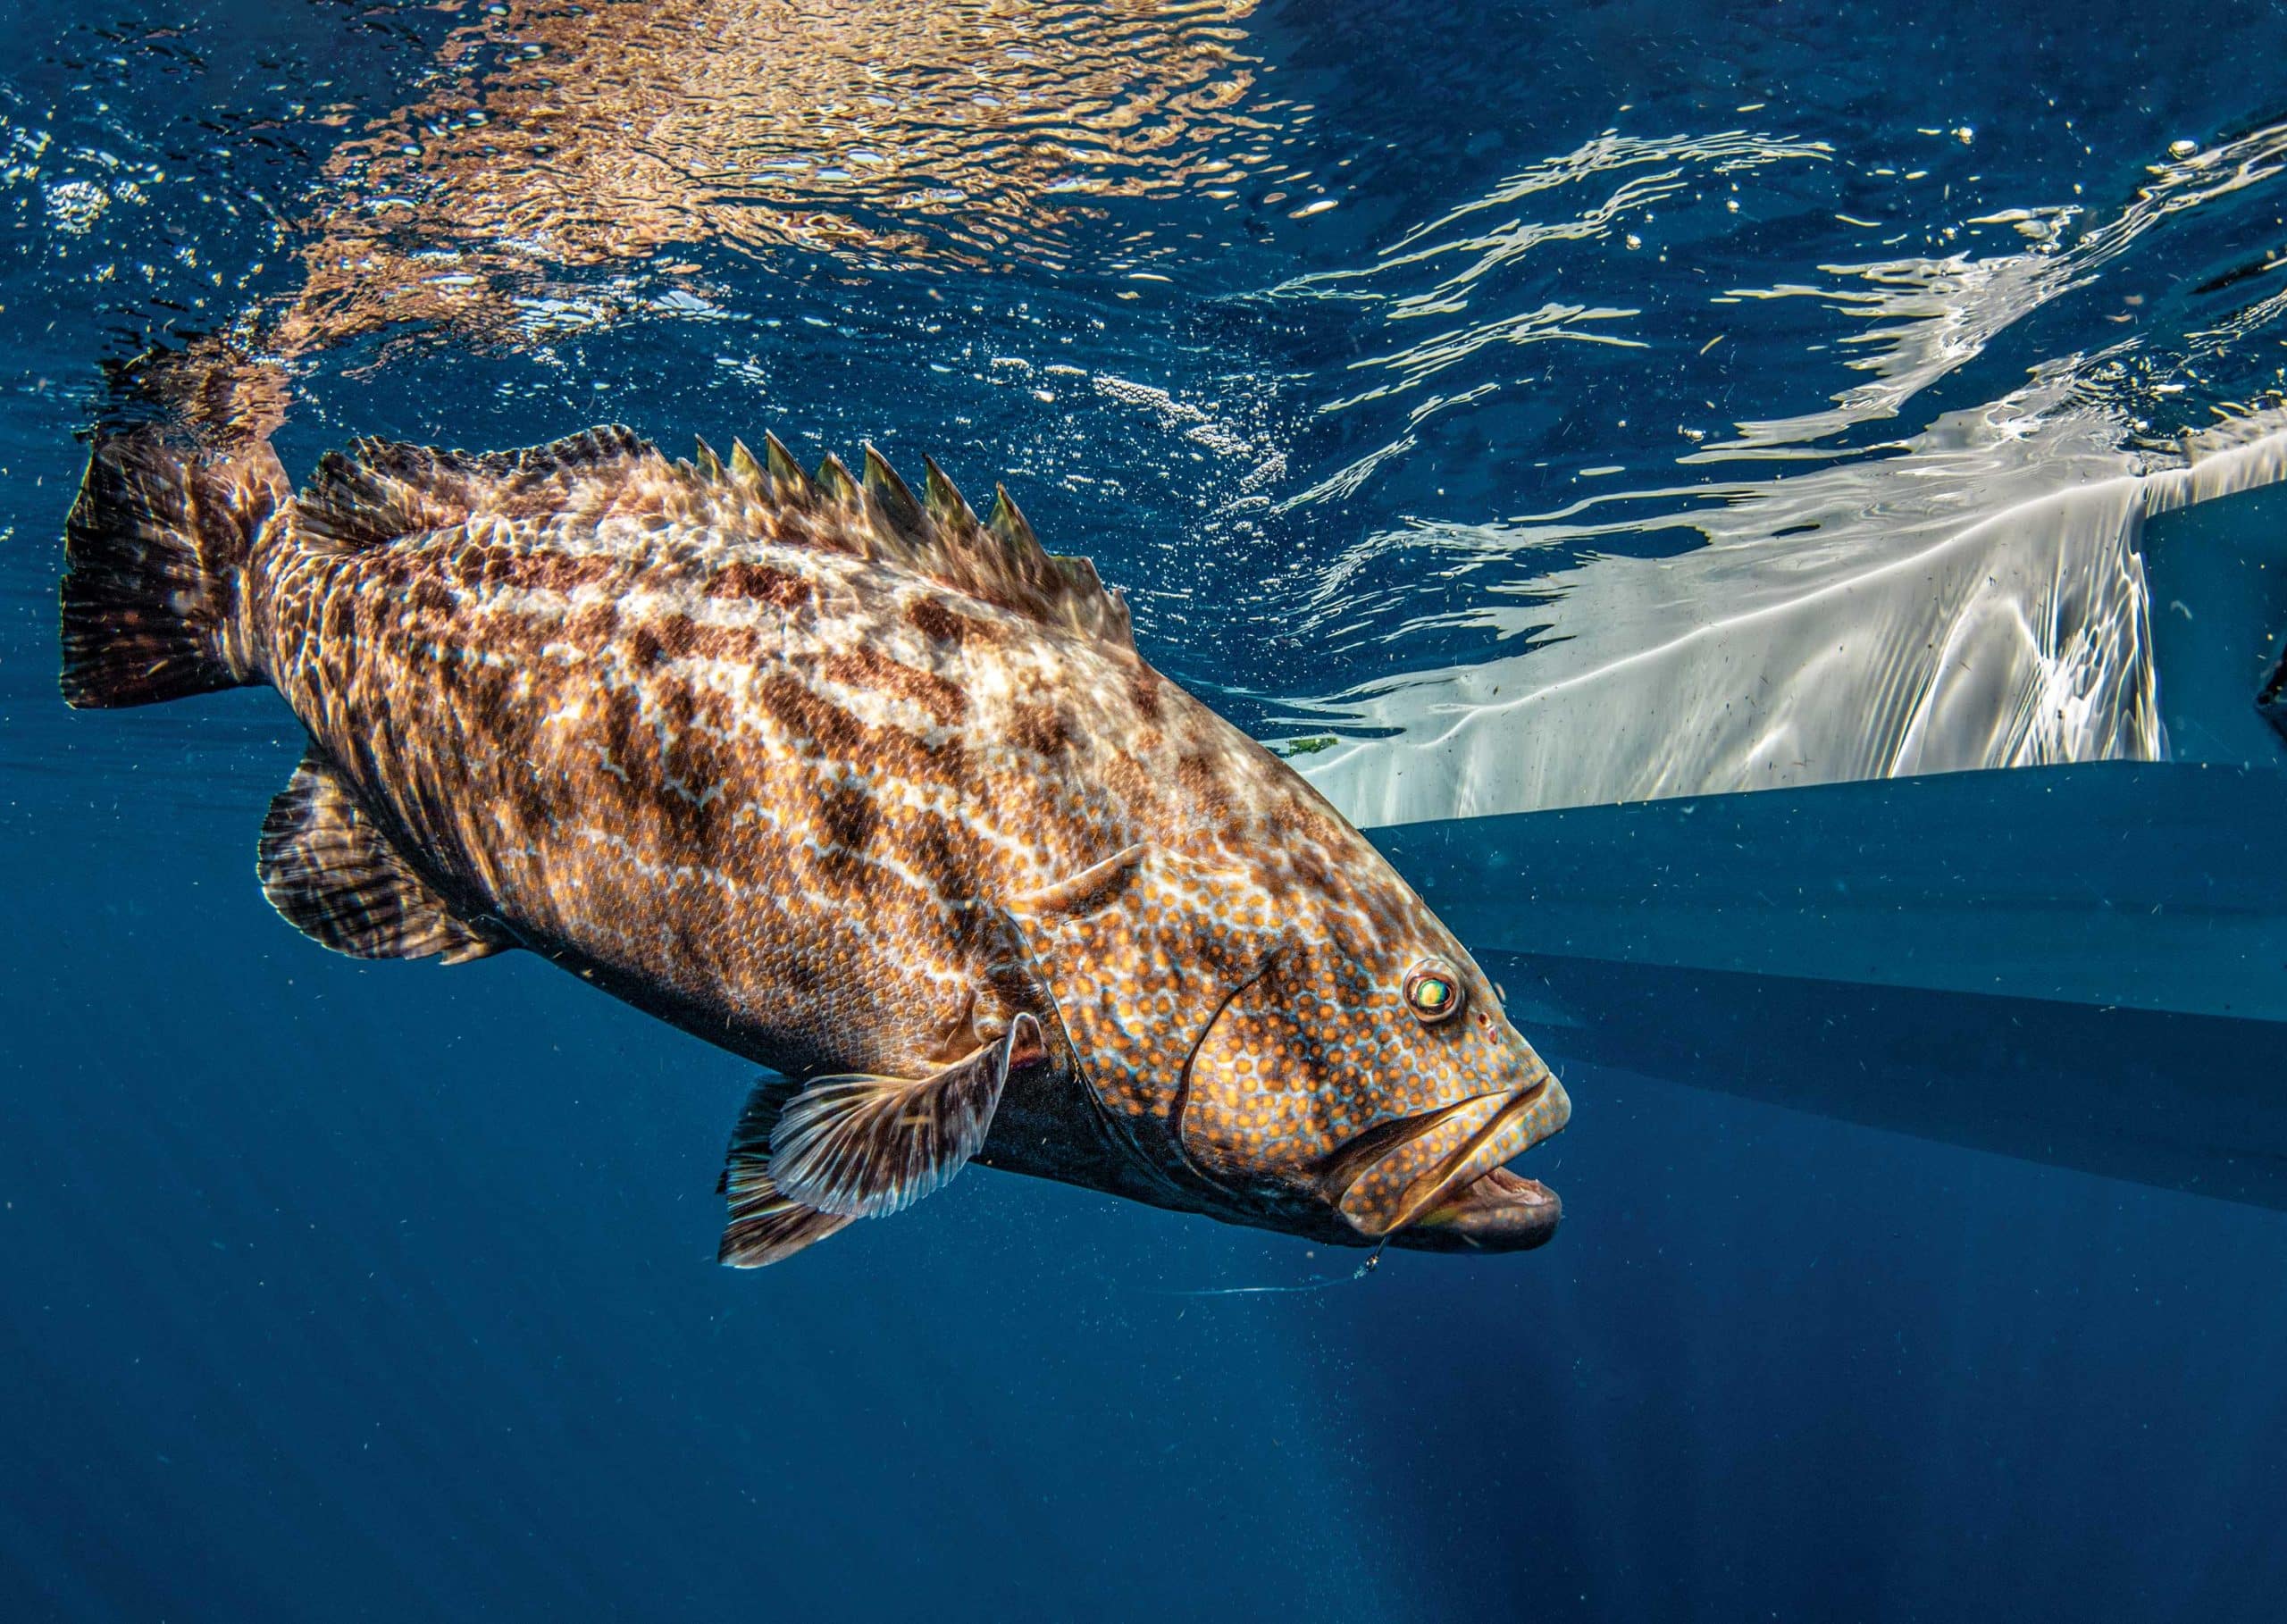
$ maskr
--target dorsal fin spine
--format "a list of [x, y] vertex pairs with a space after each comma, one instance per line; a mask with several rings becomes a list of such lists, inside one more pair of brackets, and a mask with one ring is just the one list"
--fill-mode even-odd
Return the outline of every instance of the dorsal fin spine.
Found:
[[816, 487], [793, 454], [774, 433], [766, 432], [766, 455], [770, 479], [783, 499], [797, 505], [806, 505], [817, 498]]
[[994, 506], [986, 525], [1012, 553], [1022, 555], [1041, 550], [1031, 527], [1003, 484], [996, 483]]
[[966, 531], [978, 525], [976, 516], [958, 489], [934, 459], [925, 454], [925, 498], [926, 511], [939, 524]]
[[751, 495], [759, 496], [767, 490], [767, 477], [763, 468], [743, 440], [733, 438], [728, 468], [733, 481]]
[[822, 460], [816, 477], [816, 483], [827, 499], [841, 503], [852, 503], [860, 497], [860, 487], [837, 456], [830, 452]]
[[870, 442], [864, 447], [864, 487], [892, 533], [911, 543], [922, 540], [921, 508], [911, 490]]
[[[563, 514], [570, 503], [611, 501], [623, 488], [666, 506], [674, 516], [724, 523], [719, 493], [733, 483], [755, 498], [807, 509], [831, 499], [853, 523], [816, 532], [816, 544], [887, 559], [1043, 623], [1133, 648], [1129, 615], [1124, 598], [1103, 587], [1089, 560], [1048, 555], [1004, 485], [996, 485], [992, 516], [982, 524], [940, 467], [926, 458], [926, 506], [870, 446], [863, 487], [836, 456], [826, 455], [814, 481], [775, 434], [766, 434], [764, 462], [735, 441], [729, 467], [701, 440], [689, 464], [670, 464], [648, 442], [624, 427], [603, 426], [540, 447], [481, 456], [364, 439], [321, 461], [317, 475], [296, 499], [297, 533], [306, 545], [356, 549], [385, 544], [403, 536], [463, 524], [479, 514], [507, 516]], [[655, 476], [671, 473], [679, 480], [663, 490]]]

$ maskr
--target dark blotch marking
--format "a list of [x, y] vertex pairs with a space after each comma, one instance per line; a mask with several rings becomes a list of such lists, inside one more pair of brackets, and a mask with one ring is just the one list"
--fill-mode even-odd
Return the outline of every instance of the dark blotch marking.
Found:
[[675, 615], [639, 624], [629, 633], [625, 644], [632, 661], [641, 667], [654, 668], [665, 663], [688, 657], [700, 648], [703, 629], [686, 616]]
[[766, 677], [758, 686], [756, 699], [767, 714], [792, 734], [810, 740], [822, 753], [847, 763], [864, 759], [867, 731], [857, 719], [817, 697], [806, 684], [790, 674], [779, 673]]
[[1210, 756], [1194, 752], [1180, 756], [1177, 765], [1177, 783], [1184, 797], [1218, 823], [1227, 821], [1233, 811], [1233, 799], [1228, 787]]
[[938, 725], [951, 725], [967, 716], [970, 701], [959, 686], [933, 673], [902, 664], [873, 649], [862, 647], [853, 652], [827, 656], [820, 664], [826, 679], [850, 687], [871, 689], [893, 694], [923, 707]]
[[816, 602], [815, 583], [798, 575], [758, 563], [738, 559], [722, 566], [708, 577], [702, 592], [708, 599], [767, 602], [789, 610]]
[[959, 647], [972, 640], [985, 646], [1001, 640], [999, 630], [987, 623], [959, 613], [935, 600], [924, 599], [907, 608], [906, 621], [933, 640]]
[[[943, 900], [955, 902], [975, 896], [981, 863], [980, 843], [973, 831], [933, 811], [921, 811], [908, 821], [907, 861]], [[986, 910], [973, 910], [956, 923], [956, 936], [975, 932], [987, 923]]]
[[1100, 751], [1091, 767], [1109, 797], [1139, 823], [1147, 826], [1158, 824], [1165, 815], [1163, 786], [1128, 750]]
[[630, 573], [624, 561], [606, 556], [578, 556], [549, 551], [538, 551], [528, 554], [511, 556], [507, 565], [496, 574], [488, 570], [488, 582], [559, 593], [567, 597], [585, 587], [600, 587], [612, 596], [628, 584]]
[[879, 806], [868, 792], [846, 786], [835, 786], [821, 794], [817, 809], [817, 822], [833, 845], [842, 850], [828, 853], [825, 859], [830, 868], [844, 868], [850, 858], [866, 851], [881, 823]]
[[565, 618], [560, 634], [560, 640], [591, 653], [604, 647], [616, 633], [619, 617], [616, 605], [605, 602], [584, 606]]
[[597, 695], [594, 709], [600, 713], [599, 724], [609, 761], [620, 772], [602, 771], [599, 775], [613, 795], [632, 808], [661, 799], [656, 772], [656, 735], [642, 717], [641, 697], [632, 689], [613, 689]]
[[1052, 757], [1070, 747], [1072, 734], [1062, 714], [1054, 706], [1029, 701], [1018, 701], [1009, 727], [1009, 741], [1020, 748], [1045, 757]]
[[1129, 698], [1144, 721], [1155, 724], [1160, 720], [1162, 711], [1161, 678], [1147, 666], [1137, 660], [1131, 667], [1128, 683]]
[[1289, 862], [1289, 870], [1294, 882], [1307, 892], [1322, 895], [1328, 891], [1332, 875], [1313, 844], [1298, 842], [1286, 847]]

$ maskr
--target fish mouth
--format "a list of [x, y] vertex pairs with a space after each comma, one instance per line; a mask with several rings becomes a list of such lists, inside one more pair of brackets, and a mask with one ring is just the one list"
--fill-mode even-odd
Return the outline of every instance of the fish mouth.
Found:
[[1504, 1164], [1562, 1129], [1570, 1117], [1570, 1101], [1562, 1085], [1543, 1066], [1535, 1077], [1517, 1088], [1470, 1099], [1370, 1131], [1336, 1157], [1328, 1170], [1328, 1188], [1342, 1216], [1362, 1235], [1401, 1248], [1454, 1251], [1515, 1251], [1538, 1247], [1553, 1237], [1562, 1215], [1562, 1201], [1546, 1185], [1509, 1171]]
[[1412, 1249], [1457, 1251], [1513, 1251], [1535, 1249], [1553, 1238], [1562, 1216], [1562, 1201], [1555, 1193], [1537, 1180], [1523, 1177], [1504, 1168], [1495, 1168], [1455, 1190], [1387, 1239], [1393, 1244]]

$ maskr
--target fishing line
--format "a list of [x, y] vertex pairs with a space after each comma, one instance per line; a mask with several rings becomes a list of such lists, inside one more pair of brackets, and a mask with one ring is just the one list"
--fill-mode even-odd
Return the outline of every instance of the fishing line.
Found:
[[1349, 1275], [1322, 1277], [1316, 1280], [1290, 1285], [1255, 1285], [1184, 1290], [1152, 1289], [1149, 1293], [1183, 1297], [1208, 1297], [1249, 1294], [1274, 1294], [1311, 1293], [1365, 1279], [1376, 1271], [1386, 1244], [1386, 1241], [1376, 1246], [1370, 1254]]

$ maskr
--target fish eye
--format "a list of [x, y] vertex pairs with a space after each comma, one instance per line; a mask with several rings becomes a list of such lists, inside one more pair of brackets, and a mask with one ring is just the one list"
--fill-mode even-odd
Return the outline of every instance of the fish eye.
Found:
[[1464, 987], [1453, 966], [1441, 958], [1429, 958], [1416, 964], [1405, 975], [1403, 991], [1405, 1001], [1415, 1016], [1426, 1025], [1439, 1024], [1460, 1013], [1465, 1001]]

